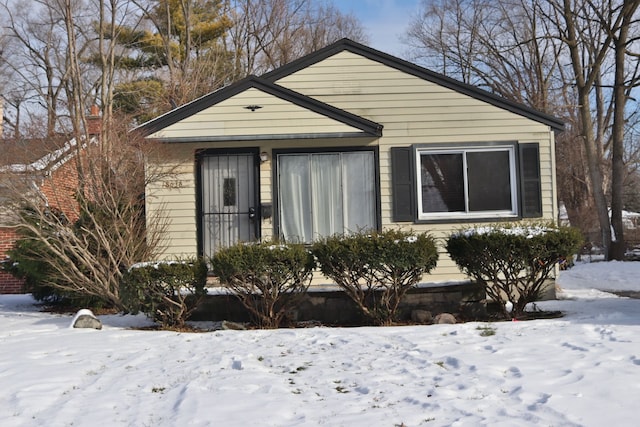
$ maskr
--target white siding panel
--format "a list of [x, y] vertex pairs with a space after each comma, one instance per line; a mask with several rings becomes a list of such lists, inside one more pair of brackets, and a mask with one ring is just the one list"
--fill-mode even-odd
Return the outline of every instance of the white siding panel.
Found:
[[196, 205], [194, 163], [194, 152], [190, 147], [178, 145], [162, 145], [160, 155], [149, 160], [152, 166], [147, 169], [153, 169], [159, 180], [147, 186], [146, 205], [148, 222], [157, 217], [168, 216], [168, 223], [163, 243], [165, 250], [161, 258], [166, 259], [172, 259], [197, 256], [197, 246], [195, 220]]

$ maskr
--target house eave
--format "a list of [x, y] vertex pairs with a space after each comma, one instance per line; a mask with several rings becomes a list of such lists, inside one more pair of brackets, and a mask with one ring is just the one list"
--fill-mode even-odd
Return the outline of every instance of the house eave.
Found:
[[195, 143], [218, 142], [235, 142], [258, 141], [263, 141], [268, 140], [272, 141], [291, 140], [304, 140], [327, 139], [360, 138], [373, 140], [381, 135], [355, 132], [345, 132], [343, 133], [307, 133], [285, 134], [271, 134], [249, 135], [219, 136], [171, 137], [169, 138], [157, 137], [152, 140], [165, 143]]

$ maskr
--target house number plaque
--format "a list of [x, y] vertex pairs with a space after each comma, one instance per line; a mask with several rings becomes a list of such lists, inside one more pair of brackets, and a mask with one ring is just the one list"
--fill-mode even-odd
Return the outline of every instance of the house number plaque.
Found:
[[173, 180], [169, 181], [163, 181], [162, 186], [163, 188], [172, 189], [176, 189], [183, 188], [184, 186], [183, 181], [179, 180]]

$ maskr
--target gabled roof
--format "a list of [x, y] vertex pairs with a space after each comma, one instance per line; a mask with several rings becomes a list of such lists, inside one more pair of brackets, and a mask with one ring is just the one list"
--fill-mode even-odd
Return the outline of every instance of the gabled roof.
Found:
[[[65, 140], [63, 135], [54, 138], [6, 139], [0, 139], [0, 152], [4, 153], [0, 161], [0, 210], [16, 191], [32, 191], [38, 186], [37, 182], [48, 174], [53, 172], [76, 155], [76, 139]], [[7, 212], [0, 212], [0, 218]]]
[[273, 82], [303, 69], [343, 51], [348, 51], [417, 77], [466, 95], [495, 106], [547, 125], [556, 130], [560, 131], [564, 129], [564, 123], [555, 117], [541, 112], [521, 104], [503, 98], [474, 86], [464, 83], [401, 59], [345, 38], [317, 51], [300, 58], [263, 75], [263, 79]]
[[135, 128], [147, 136], [166, 128], [198, 113], [208, 108], [216, 105], [250, 89], [255, 89], [298, 106], [312, 112], [331, 119], [358, 130], [358, 135], [348, 135], [352, 136], [367, 136], [378, 137], [382, 135], [382, 125], [291, 90], [259, 77], [250, 76], [233, 84], [206, 95], [191, 102], [168, 112]]
[[5, 168], [9, 166], [24, 166], [33, 165], [32, 169], [39, 165], [39, 169], [43, 169], [45, 163], [49, 164], [59, 158], [63, 158], [68, 150], [69, 138], [62, 136], [56, 136], [49, 138], [4, 138], [0, 139], [0, 152], [3, 154], [0, 157], [0, 168]]

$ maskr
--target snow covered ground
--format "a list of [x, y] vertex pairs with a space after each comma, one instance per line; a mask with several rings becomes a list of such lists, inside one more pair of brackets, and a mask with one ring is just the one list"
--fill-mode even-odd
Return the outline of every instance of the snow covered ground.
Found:
[[580, 264], [560, 274], [561, 300], [540, 303], [540, 308], [565, 311], [565, 318], [519, 322], [371, 328], [327, 328], [180, 333], [133, 330], [128, 327], [149, 324], [142, 316], [101, 316], [103, 330], [69, 329], [71, 317], [39, 312], [28, 296], [0, 296], [0, 426], [369, 426], [637, 426], [640, 397], [640, 300], [620, 298], [600, 290], [640, 290], [640, 262]]

